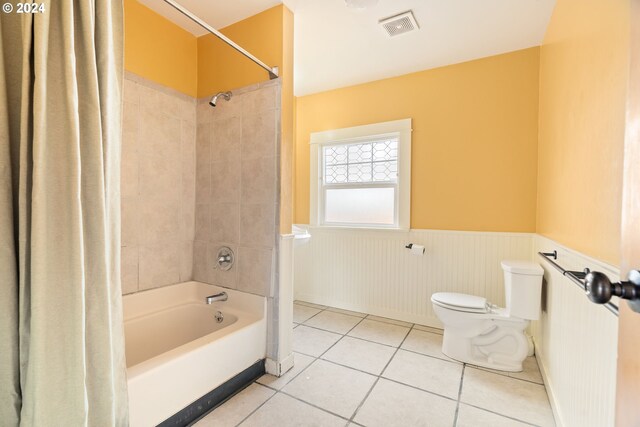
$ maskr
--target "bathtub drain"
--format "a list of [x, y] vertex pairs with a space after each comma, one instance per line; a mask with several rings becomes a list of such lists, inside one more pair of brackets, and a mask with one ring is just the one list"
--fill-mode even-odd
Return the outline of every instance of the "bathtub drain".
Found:
[[215, 314], [215, 318], [218, 323], [221, 323], [224, 319], [224, 317], [221, 311], [217, 311]]

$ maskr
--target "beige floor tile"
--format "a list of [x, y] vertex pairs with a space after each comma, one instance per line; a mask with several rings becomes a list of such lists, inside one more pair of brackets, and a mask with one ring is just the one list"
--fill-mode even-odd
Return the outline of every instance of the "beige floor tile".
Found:
[[462, 373], [462, 365], [427, 356], [401, 350], [399, 350], [394, 357], [382, 376], [397, 381], [435, 393], [455, 399], [458, 397], [459, 390]]
[[355, 422], [371, 427], [404, 427], [408, 426], [451, 427], [454, 421], [456, 402], [448, 399], [383, 379], [380, 379], [354, 418]]
[[410, 329], [407, 327], [399, 326], [367, 319], [365, 319], [352, 330], [348, 335], [388, 345], [396, 346], [396, 347], [400, 345]]
[[361, 321], [362, 318], [329, 311], [323, 311], [306, 321], [304, 324], [310, 326], [341, 334], [345, 334]]
[[275, 394], [275, 391], [269, 389], [258, 384], [253, 383], [248, 387], [217, 408], [195, 424], [198, 427], [218, 427], [235, 426], [250, 414], [268, 399]]
[[302, 426], [315, 427], [341, 427], [347, 424], [345, 420], [328, 413], [283, 394], [278, 393], [240, 425], [243, 427], [298, 427]]
[[482, 408], [527, 422], [542, 426], [554, 426], [554, 422], [546, 391], [544, 386], [473, 368], [467, 367], [465, 371], [462, 390], [461, 401]]
[[318, 309], [323, 310], [327, 308], [327, 306], [323, 305], [316, 304], [304, 301], [297, 300], [293, 302], [295, 303], [294, 304], [302, 305]]
[[377, 316], [371, 315], [367, 315], [367, 319], [381, 322], [388, 323], [400, 326], [410, 327], [414, 324], [411, 323], [393, 319]]
[[523, 372], [509, 372], [508, 376], [515, 378], [521, 379], [534, 382], [539, 384], [543, 384], [543, 380], [536, 358], [533, 356], [526, 358], [523, 362]]
[[259, 383], [279, 390], [283, 387], [308, 366], [315, 358], [299, 353], [294, 353], [294, 366], [281, 377], [277, 377], [269, 374], [265, 374], [256, 381]]
[[293, 351], [312, 356], [318, 357], [328, 349], [341, 338], [341, 335], [330, 332], [307, 327], [303, 325], [300, 325], [293, 330], [293, 341], [292, 345]]
[[367, 315], [368, 314], [359, 312], [343, 309], [331, 307], [328, 307], [327, 310], [338, 313], [346, 314], [349, 315], [363, 318], [367, 316]]
[[464, 404], [461, 404], [459, 408], [456, 427], [525, 427], [529, 425], [513, 420], [515, 419], [508, 418]]
[[423, 331], [435, 333], [441, 335], [443, 335], [444, 331], [441, 329], [427, 326], [416, 324], [415, 323], [414, 329], [420, 330]]
[[328, 360], [376, 375], [380, 374], [396, 350], [394, 347], [387, 346], [355, 338], [345, 337], [321, 357]]
[[322, 310], [315, 308], [297, 304], [293, 304], [293, 322], [298, 323], [302, 323], [313, 316], [319, 313]]
[[315, 360], [305, 371], [284, 387], [282, 391], [321, 408], [347, 418], [351, 417], [374, 383], [377, 377], [321, 360]]
[[412, 351], [436, 357], [450, 361], [455, 361], [442, 353], [442, 336], [434, 333], [413, 329], [408, 335], [401, 348]]

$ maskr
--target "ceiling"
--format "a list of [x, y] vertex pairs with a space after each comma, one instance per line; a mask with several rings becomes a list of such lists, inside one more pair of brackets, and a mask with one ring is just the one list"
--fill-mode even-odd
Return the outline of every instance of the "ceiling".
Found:
[[[215, 28], [221, 28], [284, 2], [295, 13], [294, 58], [294, 75], [295, 94], [299, 96], [461, 62], [541, 45], [556, 0], [379, 0], [375, 6], [362, 10], [348, 8], [343, 0], [246, 0], [240, 1], [218, 0], [177, 0]], [[413, 12], [421, 29], [390, 38], [378, 24], [378, 20], [409, 10]], [[160, 0], [138, 0], [198, 36], [207, 33]]]

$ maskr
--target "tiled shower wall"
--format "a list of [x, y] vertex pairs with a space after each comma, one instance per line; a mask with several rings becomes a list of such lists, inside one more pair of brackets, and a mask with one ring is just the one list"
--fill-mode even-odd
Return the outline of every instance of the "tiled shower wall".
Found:
[[125, 294], [185, 281], [192, 280], [193, 241], [194, 236], [196, 108], [195, 99], [127, 73], [124, 84], [124, 106], [121, 174], [122, 212], [122, 287]]
[[[195, 280], [271, 297], [276, 277], [277, 238], [279, 234], [278, 209], [280, 90], [279, 81], [275, 80], [244, 88], [234, 90], [230, 101], [219, 100], [216, 109], [208, 105], [209, 98], [198, 100], [197, 108], [195, 233], [193, 274]], [[236, 259], [232, 268], [226, 272], [216, 268], [218, 248], [228, 246], [234, 251]]]

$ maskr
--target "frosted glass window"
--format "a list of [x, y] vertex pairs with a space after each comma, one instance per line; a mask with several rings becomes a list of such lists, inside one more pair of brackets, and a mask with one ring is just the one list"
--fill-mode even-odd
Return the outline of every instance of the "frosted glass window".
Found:
[[395, 221], [395, 193], [396, 189], [393, 187], [381, 188], [332, 188], [326, 190], [325, 199], [325, 223], [352, 224], [393, 225]]
[[310, 225], [343, 228], [365, 227], [370, 228], [408, 230], [410, 225], [411, 165], [411, 118], [319, 132], [310, 134]]

